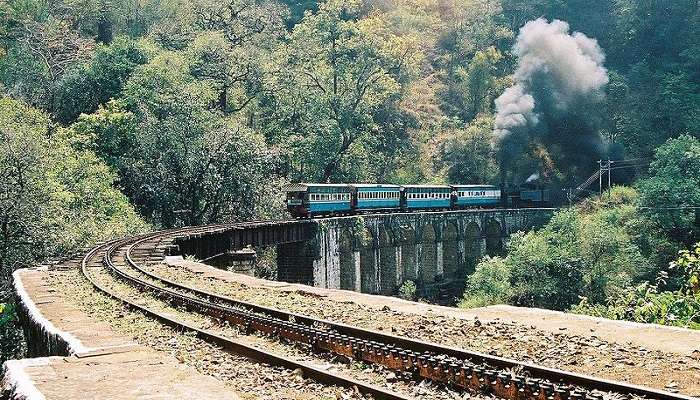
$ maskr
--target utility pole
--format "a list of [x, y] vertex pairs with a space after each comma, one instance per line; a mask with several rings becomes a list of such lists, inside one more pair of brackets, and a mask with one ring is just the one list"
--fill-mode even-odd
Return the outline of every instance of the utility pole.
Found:
[[602, 177], [603, 171], [602, 160], [598, 160], [599, 166], [599, 197], [603, 196], [602, 195]]
[[611, 197], [611, 179], [612, 163], [615, 161], [611, 161], [609, 158], [608, 161], [607, 165], [608, 173], [608, 199], [612, 198]]

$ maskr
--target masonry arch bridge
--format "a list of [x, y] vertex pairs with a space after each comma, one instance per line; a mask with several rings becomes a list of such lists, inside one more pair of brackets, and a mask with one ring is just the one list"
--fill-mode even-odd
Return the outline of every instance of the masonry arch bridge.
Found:
[[[329, 218], [317, 220], [318, 227], [315, 236], [303, 245], [304, 251], [299, 251], [298, 244], [279, 244], [278, 249], [278, 276], [280, 280], [310, 284], [320, 287], [346, 289], [376, 294], [393, 294], [407, 280], [416, 281], [421, 287], [449, 282], [463, 282], [484, 254], [495, 255], [503, 251], [505, 239], [515, 231], [528, 230], [541, 225], [551, 217], [553, 209], [521, 209], [517, 210], [478, 210], [387, 214]], [[305, 258], [300, 260], [298, 254], [305, 254]], [[287, 254], [293, 254], [293, 259], [287, 259]]]
[[215, 260], [238, 254], [240, 250], [251, 246], [255, 248], [277, 246], [277, 277], [282, 281], [308, 284], [319, 287], [352, 290], [376, 294], [393, 294], [408, 279], [425, 288], [452, 282], [464, 283], [480, 258], [485, 254], [494, 255], [502, 251], [505, 239], [513, 232], [541, 226], [552, 216], [554, 209], [499, 209], [401, 213], [338, 217], [309, 220], [256, 222], [242, 224], [213, 233], [189, 235], [178, 239], [171, 254], [193, 255], [197, 258], [215, 264]]

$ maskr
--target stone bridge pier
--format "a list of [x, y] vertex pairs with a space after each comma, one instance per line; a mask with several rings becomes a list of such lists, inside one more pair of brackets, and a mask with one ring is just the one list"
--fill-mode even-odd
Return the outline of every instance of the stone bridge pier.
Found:
[[505, 239], [512, 233], [521, 230], [527, 230], [543, 225], [551, 216], [554, 209], [519, 209], [515, 210], [477, 210], [380, 214], [320, 219], [312, 239], [306, 241], [279, 244], [277, 254], [278, 279], [285, 281], [304, 283], [319, 287], [344, 289], [377, 294], [392, 294], [407, 280], [416, 281], [420, 286], [452, 282], [463, 282], [484, 254], [493, 255], [502, 251]]

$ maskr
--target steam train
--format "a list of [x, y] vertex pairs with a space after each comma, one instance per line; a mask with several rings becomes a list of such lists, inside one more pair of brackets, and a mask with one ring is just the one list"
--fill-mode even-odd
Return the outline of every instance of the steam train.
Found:
[[419, 210], [456, 210], [474, 208], [521, 207], [545, 207], [550, 205], [550, 192], [546, 189], [535, 187], [521, 187], [516, 189], [502, 190], [492, 185], [470, 184], [440, 185], [403, 185], [381, 184], [333, 184], [300, 183], [288, 185], [285, 189], [287, 209], [294, 218], [309, 218], [333, 215], [349, 215], [373, 212], [407, 212]]

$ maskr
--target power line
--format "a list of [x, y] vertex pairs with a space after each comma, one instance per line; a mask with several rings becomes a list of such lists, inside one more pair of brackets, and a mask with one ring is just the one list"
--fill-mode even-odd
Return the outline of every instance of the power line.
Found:
[[642, 210], [696, 210], [700, 209], [700, 205], [695, 205], [691, 206], [687, 206], [669, 207], [646, 207], [648, 206], [640, 207], [636, 207], [637, 209]]

